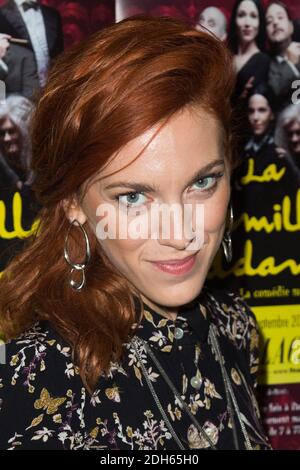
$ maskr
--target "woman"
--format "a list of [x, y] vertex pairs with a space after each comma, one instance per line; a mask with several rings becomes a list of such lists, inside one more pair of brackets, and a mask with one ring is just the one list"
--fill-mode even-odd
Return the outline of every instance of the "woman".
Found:
[[257, 164], [261, 167], [265, 167], [267, 164], [276, 160], [275, 156], [274, 131], [275, 113], [273, 109], [273, 96], [271, 91], [268, 86], [264, 84], [260, 84], [250, 94], [248, 102], [248, 119], [252, 136], [247, 143], [245, 150], [246, 155], [255, 158]]
[[232, 11], [228, 37], [228, 44], [233, 53], [237, 72], [237, 81], [235, 91], [235, 100], [244, 100], [248, 98], [250, 91], [262, 82], [267, 82], [270, 60], [268, 55], [263, 52], [265, 43], [265, 23], [264, 12], [260, 0], [237, 0]]
[[[231, 265], [231, 275], [227, 276], [227, 288], [241, 288], [245, 292], [255, 293], [260, 291], [262, 283], [262, 271], [257, 268], [267, 265], [270, 259], [276, 267], [285, 265], [287, 260], [292, 263], [295, 257], [295, 244], [297, 244], [297, 231], [291, 231], [284, 222], [277, 226], [277, 218], [282, 212], [284, 220], [287, 206], [290, 214], [297, 213], [297, 202], [299, 195], [299, 182], [294, 171], [294, 165], [290, 164], [290, 155], [286, 153], [283, 147], [287, 148], [287, 140], [283, 139], [284, 135], [282, 113], [277, 120], [275, 132], [274, 95], [268, 86], [259, 85], [252, 93], [249, 98], [247, 112], [252, 134], [243, 152], [243, 161], [239, 168], [234, 171], [233, 179], [233, 189], [231, 197], [236, 220], [235, 229], [232, 235], [232, 242], [234, 246], [234, 254]], [[264, 288], [271, 291], [275, 286], [283, 285], [289, 275], [289, 285], [293, 283], [293, 273], [289, 269], [277, 269], [275, 274], [267, 269], [264, 273]], [[300, 131], [298, 141], [300, 144]]]
[[288, 167], [290, 172], [290, 181], [297, 184], [296, 185], [298, 189], [300, 182], [300, 104], [291, 104], [284, 109], [279, 115], [276, 125], [275, 134], [275, 140], [278, 147], [278, 155]]
[[[58, 59], [39, 102], [33, 121], [33, 168], [36, 174], [35, 191], [44, 208], [40, 214], [39, 233], [25, 251], [10, 264], [1, 282], [1, 326], [7, 339], [7, 366], [2, 366], [0, 391], [2, 402], [0, 448], [112, 449], [269, 448], [260, 423], [254, 392], [258, 362], [256, 322], [251, 311], [237, 294], [209, 291], [204, 285], [206, 275], [224, 234], [230, 195], [230, 173], [233, 168], [230, 97], [234, 81], [231, 58], [226, 48], [220, 41], [177, 20], [166, 17], [137, 16], [126, 19], [96, 34]], [[148, 223], [156, 209], [176, 206], [169, 219], [161, 213], [157, 224]], [[230, 233], [228, 228], [222, 241], [226, 257], [231, 257]], [[187, 216], [177, 209], [191, 209]]]
[[16, 95], [11, 95], [0, 103], [0, 184], [1, 218], [3, 219], [0, 240], [0, 271], [2, 271], [14, 254], [22, 248], [24, 243], [24, 237], [21, 232], [29, 231], [35, 218], [38, 207], [30, 187], [33, 179], [33, 175], [30, 169], [31, 149], [28, 133], [28, 126], [33, 107], [32, 102], [24, 97]]
[[1, 188], [9, 189], [10, 188], [14, 189], [18, 188], [21, 189], [23, 185], [30, 177], [30, 160], [31, 154], [30, 144], [28, 136], [28, 124], [33, 107], [31, 101], [24, 97], [16, 95], [11, 95], [6, 100], [1, 102], [0, 107], [0, 151], [1, 179]]
[[[284, 231], [274, 230], [271, 234], [265, 222], [271, 221], [274, 216], [274, 208], [281, 206], [285, 197], [290, 193], [293, 199], [297, 189], [292, 185], [286, 164], [283, 160], [278, 158], [277, 149], [274, 140], [274, 133], [275, 115], [273, 107], [273, 93], [267, 85], [261, 84], [252, 91], [248, 100], [247, 115], [251, 135], [243, 150], [243, 160], [238, 168], [234, 171], [232, 179], [233, 183], [233, 189], [231, 197], [236, 221], [240, 219], [241, 223], [236, 223], [232, 238], [232, 242], [234, 246], [234, 254], [231, 265], [235, 267], [233, 276], [227, 278], [227, 288], [242, 288], [244, 292], [255, 292], [261, 288], [261, 277], [257, 274], [249, 275], [245, 269], [240, 268], [242, 260], [251, 258], [251, 266], [260, 266], [263, 259], [270, 259], [276, 252], [276, 260], [278, 260], [278, 246], [294, 246], [292, 239], [286, 244]], [[273, 276], [266, 276], [264, 281], [268, 288], [272, 289], [274, 282]], [[280, 256], [283, 264], [285, 259], [290, 259], [291, 253], [287, 254], [286, 250], [280, 249]], [[250, 227], [249, 220], [258, 222]]]
[[272, 206], [270, 199], [274, 192], [275, 188], [278, 189], [278, 184], [275, 180], [272, 188], [272, 182], [263, 183], [254, 178], [250, 181], [248, 181], [250, 174], [259, 175], [263, 175], [267, 168], [276, 164], [278, 171], [284, 166], [278, 159], [276, 148], [274, 141], [274, 130], [275, 114], [272, 106], [273, 100], [273, 96], [271, 91], [266, 84], [261, 84], [251, 92], [248, 100], [247, 115], [251, 135], [243, 151], [243, 160], [233, 176], [234, 186], [237, 192], [233, 194], [232, 198], [234, 202], [235, 213], [245, 212], [255, 215], [262, 213], [263, 216]]

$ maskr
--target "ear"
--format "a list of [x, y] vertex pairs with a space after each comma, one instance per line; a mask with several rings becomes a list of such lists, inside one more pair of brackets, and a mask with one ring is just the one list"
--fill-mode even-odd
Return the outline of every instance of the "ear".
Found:
[[82, 209], [80, 205], [75, 197], [74, 197], [70, 199], [64, 199], [62, 202], [62, 206], [65, 212], [67, 219], [71, 222], [75, 219], [82, 225], [86, 222], [87, 218], [87, 217]]
[[288, 22], [290, 23], [290, 35], [293, 35], [294, 31], [294, 25], [292, 21]]

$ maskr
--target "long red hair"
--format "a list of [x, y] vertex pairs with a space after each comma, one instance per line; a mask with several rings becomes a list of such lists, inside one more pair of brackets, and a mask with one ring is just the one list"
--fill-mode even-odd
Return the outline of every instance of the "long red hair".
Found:
[[[6, 269], [0, 281], [0, 327], [7, 340], [16, 337], [39, 320], [47, 320], [72, 347], [84, 384], [92, 391], [100, 375], [109, 371], [110, 361], [118, 361], [122, 358], [123, 347], [136, 320], [133, 294], [127, 281], [114, 267], [101, 250], [94, 234], [86, 222], [85, 226], [91, 245], [91, 261], [86, 271], [86, 287], [78, 293], [69, 286], [69, 268], [63, 257], [64, 241], [69, 225], [62, 203], [79, 194], [80, 187], [106, 164], [111, 156], [132, 139], [140, 135], [159, 122], [164, 122], [185, 106], [199, 104], [218, 119], [224, 142], [224, 155], [233, 163], [232, 143], [233, 139], [231, 97], [235, 82], [235, 76], [231, 55], [224, 44], [206, 32], [200, 32], [184, 22], [167, 17], [155, 17], [140, 15], [124, 20], [98, 32], [60, 56], [51, 70], [47, 84], [39, 98], [31, 125], [32, 153], [32, 169], [35, 175], [34, 188], [37, 200], [44, 206], [38, 214], [39, 223], [38, 231], [28, 239], [21, 253], [15, 256]], [[80, 261], [84, 254], [83, 238], [79, 229], [73, 228], [69, 245], [72, 259]]]

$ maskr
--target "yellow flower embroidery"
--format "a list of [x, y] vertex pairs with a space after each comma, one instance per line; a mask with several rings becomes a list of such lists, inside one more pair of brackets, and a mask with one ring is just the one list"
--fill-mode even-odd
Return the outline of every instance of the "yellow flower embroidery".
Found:
[[19, 359], [18, 355], [13, 355], [15, 356], [12, 356], [10, 363], [11, 366], [13, 366], [17, 365], [18, 361], [19, 363]]
[[109, 399], [114, 401], [120, 403], [121, 399], [120, 398], [119, 389], [116, 385], [115, 387], [105, 389], [105, 393], [108, 398]]
[[231, 372], [231, 376], [236, 385], [241, 385], [241, 380], [240, 376], [234, 367], [233, 369], [232, 367]]
[[61, 414], [57, 414], [53, 416], [53, 421], [56, 423], [62, 423], [62, 419]]
[[100, 428], [96, 427], [90, 432], [90, 436], [94, 439], [96, 439], [99, 431], [99, 429]]

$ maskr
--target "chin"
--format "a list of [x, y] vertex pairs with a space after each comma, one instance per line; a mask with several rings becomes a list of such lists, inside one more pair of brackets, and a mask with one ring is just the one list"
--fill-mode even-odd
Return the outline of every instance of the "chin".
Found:
[[203, 283], [199, 285], [199, 281], [196, 285], [188, 286], [185, 285], [179, 286], [178, 285], [171, 288], [159, 289], [156, 291], [154, 295], [148, 296], [152, 301], [162, 306], [175, 308], [186, 304], [194, 300], [200, 293], [202, 289]]
[[278, 44], [280, 44], [286, 40], [286, 38], [282, 37], [275, 37], [274, 42]]

